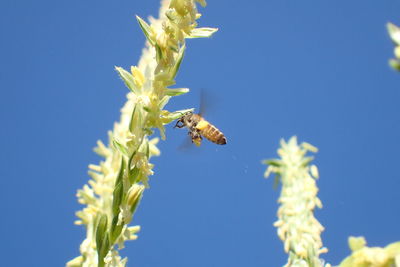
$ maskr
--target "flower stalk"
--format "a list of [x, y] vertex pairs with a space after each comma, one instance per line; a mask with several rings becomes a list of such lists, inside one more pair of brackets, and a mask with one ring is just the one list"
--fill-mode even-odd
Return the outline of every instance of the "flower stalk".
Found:
[[322, 247], [321, 233], [324, 229], [323, 227], [314, 216], [313, 212], [316, 207], [322, 208], [322, 204], [320, 200], [317, 196], [318, 189], [316, 185], [316, 179], [318, 179], [318, 170], [316, 166], [310, 164], [314, 157], [306, 156], [309, 151], [313, 152], [317, 152], [317, 148], [307, 143], [303, 143], [298, 145], [296, 137], [292, 137], [288, 142], [281, 140], [281, 148], [278, 149], [278, 155], [282, 158], [278, 159], [263, 160], [263, 163], [269, 165], [264, 175], [267, 177], [274, 172], [276, 176], [276, 182], [281, 183], [282, 187], [280, 196], [278, 200], [280, 206], [277, 213], [278, 219], [273, 225], [278, 228], [277, 232], [279, 237], [284, 243], [284, 251], [290, 255], [287, 262], [286, 267], [321, 267], [325, 265], [318, 255], [327, 252], [327, 248]]
[[93, 266], [122, 267], [126, 265], [127, 258], [122, 259], [119, 255], [118, 250], [123, 248], [126, 240], [135, 240], [140, 227], [128, 225], [131, 221], [143, 195], [144, 189], [149, 187], [149, 176], [153, 175], [153, 166], [150, 162], [151, 157], [161, 154], [157, 146], [158, 138], [150, 138], [155, 128], [159, 130], [162, 140], [166, 138], [164, 125], [178, 119], [180, 115], [192, 109], [170, 112], [164, 109], [171, 97], [186, 93], [190, 90], [186, 88], [169, 88], [175, 84], [175, 79], [184, 56], [186, 38], [209, 37], [218, 30], [211, 28], [197, 28], [196, 20], [200, 17], [196, 5], [198, 1], [204, 8], [206, 4], [204, 0], [172, 0], [162, 2], [158, 19], [150, 18], [148, 23], [140, 17], [136, 17], [147, 41], [140, 60], [138, 66], [132, 66], [129, 71], [116, 67], [117, 72], [130, 91], [127, 96], [127, 101], [121, 110], [120, 120], [109, 133], [108, 146], [98, 140], [95, 152], [105, 159], [97, 165], [89, 165], [89, 174], [92, 179], [77, 192], [78, 202], [87, 206], [76, 213], [79, 219], [76, 224], [86, 226], [86, 238], [80, 246], [81, 255], [68, 262], [66, 266]]

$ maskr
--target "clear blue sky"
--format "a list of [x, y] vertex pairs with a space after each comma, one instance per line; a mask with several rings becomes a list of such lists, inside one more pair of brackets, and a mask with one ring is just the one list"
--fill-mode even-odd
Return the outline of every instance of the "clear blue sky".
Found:
[[[122, 254], [129, 257], [129, 266], [146, 267], [169, 266], [174, 267], [235, 266], [282, 266], [287, 260], [273, 225], [276, 217], [278, 191], [272, 190], [272, 180], [263, 179], [264, 166], [260, 164], [261, 159], [275, 157], [279, 139], [297, 135], [300, 141], [310, 142], [320, 149], [315, 161], [320, 170], [319, 195], [325, 207], [315, 214], [327, 230], [322, 234], [324, 243], [331, 251], [323, 257], [335, 265], [348, 254], [347, 239], [348, 235], [364, 235], [371, 246], [382, 246], [400, 239], [399, 191], [400, 75], [389, 68], [386, 61], [392, 56], [393, 46], [386, 32], [385, 24], [389, 21], [400, 24], [400, 2], [392, 0], [318, 1], [279, 0], [250, 2], [220, 0], [208, 2], [199, 25], [217, 27], [221, 30], [211, 39], [188, 40], [186, 56], [177, 79], [177, 87], [189, 87], [192, 91], [188, 95], [176, 98], [166, 107], [171, 110], [198, 106], [200, 88], [210, 92], [213, 104], [206, 117], [226, 134], [229, 143], [223, 147], [205, 142], [203, 146], [184, 153], [177, 149], [186, 135], [185, 131], [167, 126], [167, 141], [160, 144], [162, 156], [154, 159], [155, 171], [133, 222], [142, 226], [138, 241], [128, 243]], [[98, 139], [106, 140], [106, 133], [117, 119], [127, 91], [114, 70], [115, 64], [126, 68], [137, 63], [145, 39], [133, 16], [158, 15], [159, 0], [136, 1], [130, 0], [108, 1], [53, 1], [1, 0], [0, 5], [0, 77], [1, 163], [0, 198], [2, 214], [0, 223], [2, 266], [61, 266], [79, 254], [79, 245], [84, 236], [83, 228], [73, 225], [75, 211], [81, 208], [75, 197], [76, 190], [88, 181], [87, 165], [100, 160], [91, 150]]]

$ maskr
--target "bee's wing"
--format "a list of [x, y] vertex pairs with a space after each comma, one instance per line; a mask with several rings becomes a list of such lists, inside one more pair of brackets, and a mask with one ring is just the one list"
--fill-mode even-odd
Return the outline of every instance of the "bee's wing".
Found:
[[215, 108], [215, 104], [219, 101], [215, 95], [209, 92], [209, 90], [204, 89], [200, 89], [200, 95], [199, 112], [198, 114], [203, 117], [207, 117], [207, 112], [208, 114], [210, 109], [211, 110], [213, 111]]
[[195, 147], [193, 143], [192, 144], [192, 140], [188, 134], [187, 138], [184, 139], [182, 143], [178, 148], [179, 151], [182, 152], [186, 152], [193, 151], [194, 146]]
[[204, 116], [205, 114], [206, 105], [207, 99], [207, 95], [206, 97], [205, 91], [204, 89], [200, 89], [200, 98], [199, 109], [199, 113], [197, 113], [201, 116]]

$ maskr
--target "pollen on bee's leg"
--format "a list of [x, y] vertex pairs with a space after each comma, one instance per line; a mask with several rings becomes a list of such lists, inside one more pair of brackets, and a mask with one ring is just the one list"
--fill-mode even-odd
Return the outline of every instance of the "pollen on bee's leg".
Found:
[[194, 138], [196, 139], [192, 139], [192, 141], [196, 146], [200, 146], [201, 144], [201, 140], [202, 142], [201, 138]]

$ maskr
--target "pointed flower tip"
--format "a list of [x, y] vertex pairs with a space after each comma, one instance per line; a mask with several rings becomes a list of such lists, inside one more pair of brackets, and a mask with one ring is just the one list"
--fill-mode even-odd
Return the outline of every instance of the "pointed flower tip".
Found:
[[309, 143], [305, 142], [303, 142], [302, 145], [303, 148], [314, 153], [317, 153], [318, 152], [318, 148], [314, 146]]
[[138, 82], [134, 79], [137, 77], [135, 77], [130, 73], [132, 72], [127, 71], [120, 67], [117, 67], [115, 68], [118, 73], [120, 77], [124, 82], [127, 87], [136, 95], [139, 95], [141, 91], [141, 88], [137, 86]]
[[189, 92], [189, 88], [177, 88], [173, 89], [167, 89], [165, 90], [165, 94], [168, 96], [178, 96]]
[[82, 256], [79, 256], [73, 259], [68, 262], [67, 262], [66, 266], [69, 267], [75, 267], [82, 266], [83, 262], [83, 260], [84, 260]]
[[400, 45], [400, 28], [394, 24], [390, 23], [387, 23], [387, 29], [390, 37], [395, 44]]
[[150, 44], [154, 46], [155, 44], [155, 40], [153, 38], [153, 31], [152, 27], [143, 20], [143, 19], [136, 15], [136, 18], [141, 28], [147, 39], [150, 43]]
[[214, 33], [218, 31], [218, 28], [209, 28], [205, 27], [203, 28], [196, 28], [192, 30], [190, 34], [187, 38], [204, 38], [211, 37]]
[[386, 25], [387, 29], [389, 32], [390, 33], [392, 33], [396, 31], [397, 29], [398, 31], [398, 27], [394, 24], [390, 22], [389, 21]]

